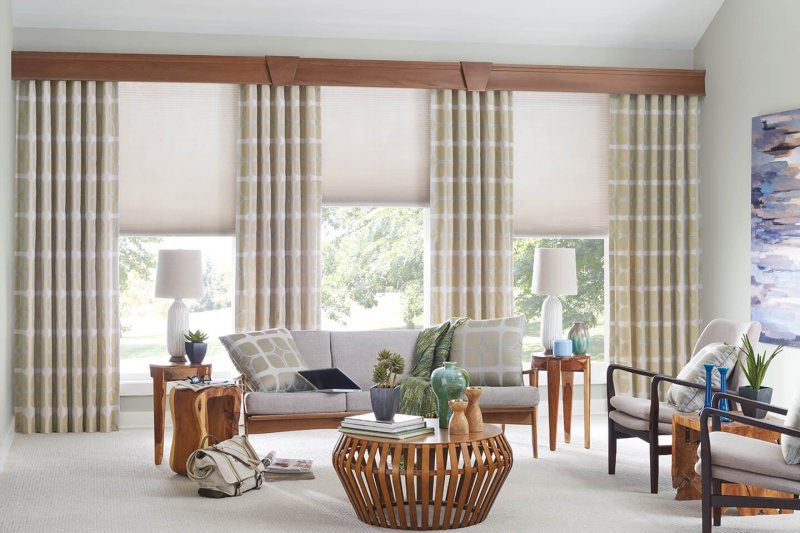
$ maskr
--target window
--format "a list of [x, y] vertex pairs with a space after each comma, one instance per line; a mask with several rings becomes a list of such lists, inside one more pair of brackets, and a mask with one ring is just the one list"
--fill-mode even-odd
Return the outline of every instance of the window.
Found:
[[575, 248], [578, 283], [578, 295], [562, 297], [563, 311], [563, 321], [566, 333], [572, 322], [580, 321], [587, 323], [591, 336], [589, 352], [593, 361], [605, 361], [605, 240], [595, 238], [577, 239], [529, 238], [516, 238], [514, 244], [514, 294], [515, 313], [525, 315], [527, 319], [527, 326], [523, 343], [523, 357], [529, 360], [531, 353], [541, 352], [543, 348], [540, 342], [541, 308], [545, 296], [530, 293], [534, 250], [539, 247], [556, 247]]
[[120, 323], [121, 327], [120, 360], [121, 373], [126, 380], [143, 379], [149, 376], [149, 363], [167, 364], [169, 357], [166, 348], [167, 311], [173, 300], [154, 297], [156, 262], [159, 248], [201, 249], [204, 267], [204, 296], [198, 300], [185, 300], [190, 312], [190, 329], [201, 329], [209, 335], [207, 355], [204, 362], [213, 363], [214, 378], [224, 378], [233, 371], [233, 365], [218, 337], [234, 331], [233, 297], [234, 291], [233, 265], [235, 238], [226, 236], [180, 237], [124, 236], [119, 240], [120, 248], [119, 276], [120, 280]]
[[322, 330], [349, 329], [394, 329], [422, 327], [424, 303], [423, 293], [424, 251], [424, 208], [366, 207], [336, 207], [328, 206], [323, 208], [322, 229], [322, 272]]

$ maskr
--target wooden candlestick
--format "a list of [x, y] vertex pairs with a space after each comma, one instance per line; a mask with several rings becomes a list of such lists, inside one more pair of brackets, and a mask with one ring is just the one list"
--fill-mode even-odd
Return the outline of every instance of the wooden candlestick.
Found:
[[479, 399], [482, 393], [482, 387], [467, 387], [464, 392], [468, 399], [468, 404], [465, 415], [466, 416], [470, 433], [480, 432], [483, 431], [483, 422], [482, 413], [479, 404]]
[[468, 402], [465, 400], [449, 400], [449, 406], [453, 413], [449, 422], [449, 435], [465, 435], [469, 433], [469, 425], [465, 413]]

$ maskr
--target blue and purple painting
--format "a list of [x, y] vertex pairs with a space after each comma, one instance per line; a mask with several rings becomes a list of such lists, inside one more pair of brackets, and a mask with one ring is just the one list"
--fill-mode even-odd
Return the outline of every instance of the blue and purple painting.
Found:
[[800, 109], [778, 113], [756, 117], [752, 121], [751, 266], [751, 317], [762, 324], [761, 342], [800, 347]]

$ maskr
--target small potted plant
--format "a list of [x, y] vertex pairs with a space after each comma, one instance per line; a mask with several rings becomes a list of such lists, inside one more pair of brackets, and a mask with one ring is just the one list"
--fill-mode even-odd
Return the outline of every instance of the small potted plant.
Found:
[[193, 332], [190, 330], [184, 334], [186, 340], [185, 344], [185, 350], [191, 364], [201, 364], [205, 356], [208, 346], [205, 341], [208, 339], [208, 335], [200, 330], [199, 329]]
[[376, 419], [382, 421], [391, 421], [396, 413], [399, 405], [400, 395], [400, 389], [397, 383], [398, 376], [403, 372], [405, 364], [403, 358], [398, 354], [383, 348], [378, 354], [377, 362], [373, 370], [373, 380], [375, 384], [370, 390], [371, 405]]
[[[778, 345], [771, 355], [767, 356], [767, 350], [758, 355], [747, 336], [742, 335], [742, 345], [739, 349], [744, 356], [742, 363], [742, 370], [750, 386], [744, 385], [739, 387], [738, 392], [739, 396], [761, 402], [770, 403], [772, 394], [772, 388], [761, 386], [768, 368], [773, 360], [783, 349], [784, 345]], [[742, 404], [742, 411], [746, 416], [757, 418], [763, 418], [767, 415], [765, 410], [755, 408]]]

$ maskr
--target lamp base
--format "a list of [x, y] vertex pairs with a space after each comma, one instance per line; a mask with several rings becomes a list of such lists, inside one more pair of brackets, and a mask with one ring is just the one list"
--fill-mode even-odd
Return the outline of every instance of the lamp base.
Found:
[[176, 364], [184, 364], [188, 361], [185, 354], [184, 339], [184, 335], [187, 331], [189, 326], [189, 312], [188, 307], [184, 304], [180, 298], [176, 298], [172, 305], [169, 307], [168, 314], [167, 343], [167, 349], [171, 356], [170, 362]]
[[553, 354], [553, 341], [562, 338], [563, 334], [563, 324], [562, 320], [563, 310], [562, 304], [558, 296], [548, 295], [544, 301], [542, 306], [541, 319], [541, 341], [546, 354]]

